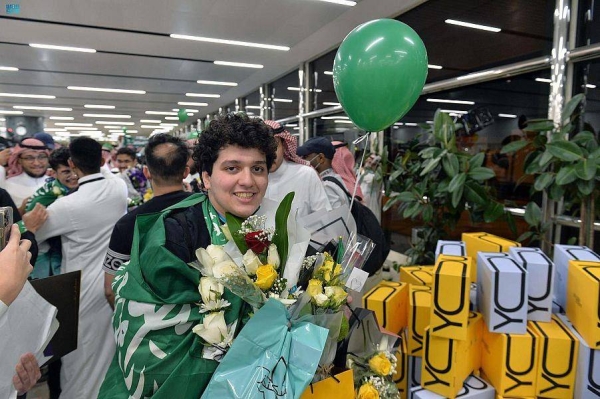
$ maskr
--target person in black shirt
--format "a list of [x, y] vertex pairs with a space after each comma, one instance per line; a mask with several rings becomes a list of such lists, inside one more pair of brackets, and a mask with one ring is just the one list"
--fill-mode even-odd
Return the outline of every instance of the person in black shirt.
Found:
[[182, 179], [190, 173], [187, 164], [189, 156], [188, 149], [184, 141], [167, 134], [159, 134], [150, 138], [145, 150], [147, 164], [143, 171], [147, 179], [151, 181], [154, 197], [150, 200], [122, 217], [116, 224], [112, 233], [108, 250], [103, 265], [105, 276], [105, 295], [110, 305], [114, 308], [114, 294], [112, 290], [112, 283], [114, 275], [121, 265], [130, 259], [136, 215], [158, 212], [181, 201], [192, 194], [183, 191]]

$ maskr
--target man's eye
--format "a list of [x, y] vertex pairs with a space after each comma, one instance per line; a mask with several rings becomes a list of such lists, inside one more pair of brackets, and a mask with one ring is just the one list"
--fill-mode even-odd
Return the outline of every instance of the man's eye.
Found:
[[255, 172], [258, 173], [262, 173], [265, 169], [264, 167], [260, 166], [255, 166], [254, 169]]

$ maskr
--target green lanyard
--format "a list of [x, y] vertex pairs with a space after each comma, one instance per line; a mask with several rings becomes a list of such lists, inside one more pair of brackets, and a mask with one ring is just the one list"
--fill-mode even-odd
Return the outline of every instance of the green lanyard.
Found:
[[225, 245], [228, 241], [220, 227], [221, 223], [218, 213], [207, 198], [202, 204], [202, 208], [207, 228], [209, 232], [211, 239], [211, 243], [215, 245]]

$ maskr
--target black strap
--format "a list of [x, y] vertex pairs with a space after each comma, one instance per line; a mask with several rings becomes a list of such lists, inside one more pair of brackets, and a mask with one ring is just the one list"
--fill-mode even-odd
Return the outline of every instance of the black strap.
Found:
[[323, 181], [329, 181], [334, 183], [344, 191], [350, 201], [351, 199], [351, 195], [346, 189], [342, 183], [336, 178], [332, 176], [327, 176], [323, 178]]
[[179, 211], [180, 212], [175, 212], [171, 215], [178, 223], [181, 227], [183, 231], [184, 237], [185, 242], [191, 255], [191, 259], [194, 259], [195, 250], [192, 240], [184, 213], [185, 212]]

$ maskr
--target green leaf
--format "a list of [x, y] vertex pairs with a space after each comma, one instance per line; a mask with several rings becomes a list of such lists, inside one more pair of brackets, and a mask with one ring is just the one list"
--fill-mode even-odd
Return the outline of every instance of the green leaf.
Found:
[[275, 217], [275, 233], [271, 242], [276, 245], [279, 253], [281, 264], [279, 271], [279, 276], [283, 275], [289, 250], [288, 229], [287, 225], [289, 213], [290, 213], [293, 199], [295, 194], [294, 192], [290, 192], [282, 200], [277, 209]]
[[511, 213], [507, 212], [506, 215], [506, 220], [510, 230], [514, 236], [515, 235], [517, 234], [517, 228], [514, 216]]
[[547, 136], [543, 134], [540, 134], [536, 136], [533, 141], [533, 145], [535, 148], [539, 148], [545, 146], [548, 141], [548, 140]]
[[389, 180], [392, 182], [396, 181], [398, 178], [404, 171], [403, 169], [397, 169], [390, 175]]
[[561, 120], [563, 124], [569, 121], [573, 113], [584, 97], [584, 96], [583, 92], [574, 96], [565, 104], [561, 114]]
[[554, 175], [551, 173], [543, 173], [538, 176], [535, 180], [534, 185], [534, 189], [537, 191], [542, 191], [548, 187], [554, 180]]
[[527, 231], [519, 236], [516, 241], [521, 242], [527, 241], [526, 240], [531, 238], [535, 233], [532, 231]]
[[455, 154], [451, 153], [448, 153], [442, 160], [442, 165], [447, 175], [451, 177], [455, 177], [457, 174], [459, 170], [459, 164], [458, 159]]
[[596, 150], [598, 147], [598, 143], [594, 134], [588, 131], [582, 131], [575, 135], [571, 140], [571, 142], [576, 143], [586, 148], [591, 152]]
[[526, 155], [523, 162], [523, 171], [527, 172], [528, 168], [531, 164], [533, 162], [538, 163], [542, 152], [538, 150], [531, 152]]
[[580, 147], [576, 145], [578, 144], [562, 140], [548, 143], [546, 146], [547, 151], [551, 153], [555, 157], [567, 162], [575, 161], [582, 158], [583, 154]]
[[382, 209], [383, 211], [384, 212], [388, 210], [393, 207], [393, 206], [399, 202], [400, 202], [397, 196], [389, 199], [383, 207]]
[[419, 152], [419, 156], [424, 159], [428, 159], [433, 157], [436, 150], [440, 149], [436, 147], [428, 147]]
[[[462, 198], [464, 189], [465, 188], [464, 184], [460, 184], [452, 193], [451, 202], [453, 207], [456, 208], [460, 202]], [[460, 176], [459, 174], [457, 177]]]
[[544, 120], [546, 121], [535, 122], [531, 123], [530, 121], [527, 125], [526, 131], [542, 132], [554, 130], [554, 123], [550, 120]]
[[526, 207], [524, 217], [526, 222], [531, 226], [538, 226], [541, 222], [542, 213], [540, 207], [534, 202], [529, 202]]
[[420, 211], [422, 206], [419, 202], [415, 202], [408, 206], [405, 210], [403, 214], [404, 218], [411, 218], [418, 214]]
[[482, 166], [483, 163], [485, 159], [485, 153], [483, 152], [479, 152], [479, 153], [473, 156], [469, 161], [469, 168], [472, 169], [476, 167]]
[[504, 214], [504, 207], [501, 203], [494, 201], [490, 201], [492, 202], [489, 202], [485, 209], [484, 214], [484, 220], [487, 224], [494, 221]]
[[578, 178], [586, 181], [594, 179], [596, 175], [596, 164], [593, 160], [589, 160], [584, 158], [578, 162], [575, 166], [575, 172]]
[[556, 184], [554, 184], [550, 187], [549, 194], [550, 199], [554, 200], [555, 201], [559, 201], [563, 196], [565, 191], [563, 186], [560, 186]]
[[531, 159], [528, 164], [527, 163], [524, 170], [526, 174], [532, 174], [539, 173], [542, 169], [539, 162], [544, 153], [539, 153], [538, 151], [538, 154], [529, 158]]
[[431, 222], [431, 221], [433, 217], [434, 210], [432, 205], [431, 204], [427, 204], [424, 208], [422, 212], [422, 217], [424, 222], [427, 223]]
[[226, 223], [231, 233], [233, 239], [236, 245], [242, 254], [246, 254], [248, 247], [245, 241], [244, 236], [238, 233], [244, 220], [244, 219], [238, 217], [229, 213], [226, 213]]
[[465, 198], [469, 201], [479, 205], [486, 206], [489, 200], [489, 197], [485, 189], [481, 184], [474, 182], [468, 181], [465, 185]]
[[511, 153], [516, 152], [525, 147], [530, 143], [526, 140], [517, 140], [519, 141], [514, 141], [504, 146], [501, 150], [501, 154]]
[[574, 166], [570, 165], [571, 166], [565, 166], [561, 168], [558, 172], [556, 176], [556, 184], [563, 186], [564, 185], [571, 183], [577, 179]]
[[[465, 173], [461, 173], [457, 175], [456, 175], [450, 182], [448, 186], [448, 192], [453, 193], [457, 191], [458, 189], [463, 187], [465, 183], [467, 176]], [[461, 192], [462, 194], [462, 189]]]
[[402, 202], [412, 202], [416, 200], [414, 193], [409, 191], [405, 191], [398, 194], [397, 195], [398, 200]]
[[578, 237], [572, 237], [568, 239], [567, 244], [568, 245], [574, 245], [576, 244], [578, 239], [576, 238]]
[[586, 196], [590, 195], [594, 190], [596, 186], [596, 182], [594, 180], [590, 180], [588, 181], [578, 181], [577, 183], [577, 187], [581, 195]]
[[541, 155], [538, 162], [541, 167], [543, 168], [553, 159], [553, 155], [548, 151], [546, 151], [541, 154]]
[[440, 158], [434, 158], [436, 159], [431, 158], [433, 159], [429, 159], [423, 163], [423, 169], [420, 174], [420, 176], [423, 176], [430, 172], [437, 167], [440, 161]]
[[495, 174], [493, 170], [489, 168], [485, 167], [475, 167], [470, 170], [468, 174], [472, 179], [479, 181], [483, 181], [488, 180], [495, 177]]

